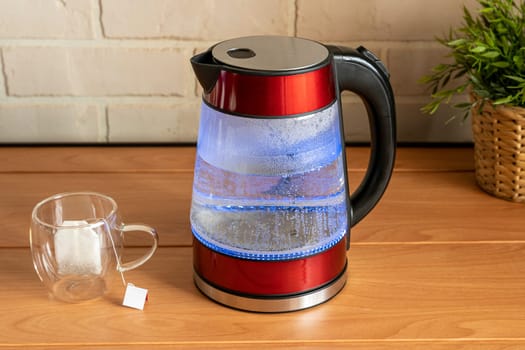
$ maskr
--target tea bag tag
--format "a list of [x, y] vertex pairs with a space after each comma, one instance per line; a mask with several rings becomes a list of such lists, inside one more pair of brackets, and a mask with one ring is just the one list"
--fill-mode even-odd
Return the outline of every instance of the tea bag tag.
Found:
[[120, 274], [123, 283], [126, 287], [123, 301], [122, 305], [128, 307], [143, 310], [145, 302], [147, 301], [148, 295], [148, 290], [143, 288], [136, 287], [133, 283], [126, 283], [124, 276], [123, 270], [121, 267], [120, 257], [117, 252], [115, 244], [113, 239], [110, 234], [110, 238], [117, 263], [117, 269]]
[[126, 287], [123, 303], [123, 306], [126, 306], [132, 308], [143, 310], [145, 302], [147, 301], [148, 291], [149, 290], [137, 287], [131, 283], [128, 283]]

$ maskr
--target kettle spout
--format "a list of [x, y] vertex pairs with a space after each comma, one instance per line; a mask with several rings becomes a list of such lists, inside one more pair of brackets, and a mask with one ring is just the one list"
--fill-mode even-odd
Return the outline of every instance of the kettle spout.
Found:
[[198, 54], [191, 58], [192, 67], [200, 84], [203, 88], [206, 93], [211, 92], [217, 81], [219, 77], [220, 73], [220, 66], [214, 62], [212, 55], [211, 50], [209, 50], [203, 53]]

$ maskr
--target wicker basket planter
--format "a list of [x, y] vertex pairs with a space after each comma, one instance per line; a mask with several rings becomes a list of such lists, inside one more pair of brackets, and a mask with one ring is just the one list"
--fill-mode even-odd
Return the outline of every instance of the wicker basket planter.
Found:
[[525, 108], [502, 106], [495, 106], [486, 102], [480, 112], [476, 106], [472, 110], [472, 121], [474, 144], [475, 172], [477, 184], [485, 191], [495, 196], [516, 202], [525, 202]]

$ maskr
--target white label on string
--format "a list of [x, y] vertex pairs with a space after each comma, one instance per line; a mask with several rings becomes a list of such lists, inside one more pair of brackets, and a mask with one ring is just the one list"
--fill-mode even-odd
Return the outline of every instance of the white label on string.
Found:
[[141, 310], [143, 310], [146, 299], [147, 301], [148, 290], [134, 286], [132, 283], [128, 283], [126, 289], [123, 302], [123, 305], [129, 307]]

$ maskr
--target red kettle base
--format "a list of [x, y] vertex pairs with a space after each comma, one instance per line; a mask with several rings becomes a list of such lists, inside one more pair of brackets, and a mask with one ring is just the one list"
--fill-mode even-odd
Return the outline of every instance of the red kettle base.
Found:
[[346, 237], [332, 247], [318, 254], [303, 258], [281, 261], [269, 261], [247, 260], [224, 255], [205, 246], [198, 240], [194, 238], [193, 251], [194, 278], [196, 286], [208, 297], [220, 303], [231, 307], [248, 311], [261, 312], [282, 312], [298, 310], [321, 304], [336, 295], [345, 286], [347, 263], [346, 252], [347, 242]]
[[223, 305], [237, 309], [254, 312], [270, 313], [295, 311], [315, 306], [327, 301], [336, 295], [344, 286], [346, 282], [346, 264], [344, 269], [338, 277], [321, 287], [317, 289], [291, 295], [259, 296], [240, 295], [230, 291], [226, 291], [213, 286], [200, 277], [198, 273], [194, 272], [194, 282], [198, 289], [205, 295], [211, 299]]

